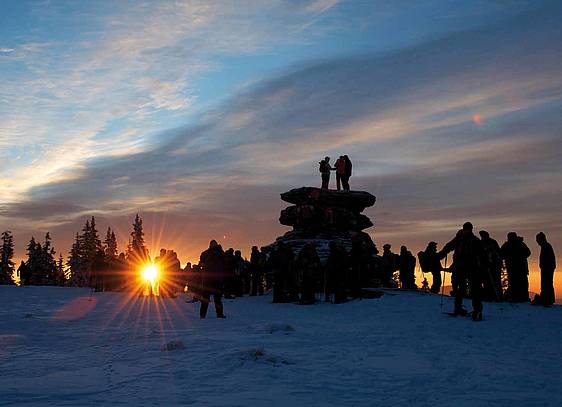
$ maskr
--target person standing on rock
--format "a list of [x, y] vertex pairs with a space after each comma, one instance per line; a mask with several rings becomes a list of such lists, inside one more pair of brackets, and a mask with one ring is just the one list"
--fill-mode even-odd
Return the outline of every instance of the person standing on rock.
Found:
[[[454, 268], [454, 272], [458, 281], [465, 281], [467, 278], [469, 282], [473, 308], [472, 317], [474, 321], [481, 321], [483, 308], [481, 296], [482, 287], [481, 276], [481, 266], [483, 254], [482, 244], [479, 238], [473, 234], [473, 226], [470, 222], [466, 222], [460, 232], [456, 234], [455, 238], [446, 244], [439, 253], [439, 259], [444, 258], [449, 252], [454, 251], [453, 258]], [[455, 291], [455, 302], [454, 315], [466, 315], [467, 311], [463, 307], [463, 298], [466, 293], [466, 284], [460, 284], [459, 289]]]
[[539, 264], [541, 275], [541, 291], [539, 296], [538, 294], [532, 304], [538, 304], [546, 306], [550, 306], [554, 304], [555, 300], [554, 286], [553, 283], [554, 272], [556, 268], [556, 260], [554, 251], [551, 245], [547, 240], [546, 236], [542, 231], [536, 235], [536, 240], [541, 249], [539, 260]]
[[330, 157], [325, 157], [325, 159], [319, 162], [319, 170], [321, 174], [322, 184], [321, 189], [329, 189], [329, 184], [331, 171], [335, 170], [336, 169], [332, 168], [329, 162], [330, 161]]
[[217, 318], [225, 318], [223, 308], [222, 298], [223, 286], [223, 277], [225, 264], [225, 256], [222, 248], [214, 239], [209, 243], [209, 248], [201, 254], [199, 264], [201, 268], [202, 282], [200, 289], [200, 318], [205, 319], [207, 312], [211, 294], [213, 295]]
[[346, 191], [350, 190], [349, 180], [352, 174], [352, 163], [348, 156], [344, 154], [343, 158], [345, 163], [345, 172], [343, 177], [342, 178], [343, 189]]
[[[340, 191], [342, 182], [345, 178], [346, 174], [346, 162], [344, 156], [340, 156], [336, 162], [335, 164], [336, 174], [336, 186], [338, 191]], [[345, 190], [345, 185], [344, 188]]]

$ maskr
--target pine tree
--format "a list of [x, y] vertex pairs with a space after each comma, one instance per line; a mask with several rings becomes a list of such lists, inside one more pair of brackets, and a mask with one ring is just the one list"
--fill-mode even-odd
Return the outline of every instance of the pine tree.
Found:
[[27, 274], [26, 278], [20, 276], [25, 285], [34, 285], [38, 284], [37, 268], [39, 263], [39, 256], [41, 245], [36, 242], [34, 237], [32, 236], [28, 245], [26, 252], [28, 257], [25, 263], [27, 270]]
[[81, 235], [76, 234], [76, 240], [71, 249], [68, 263], [71, 275], [71, 282], [73, 286], [84, 287], [90, 286], [91, 280], [92, 266], [98, 257], [104, 255], [104, 249], [98, 235], [95, 222], [95, 218], [92, 216], [91, 220], [87, 220]]
[[148, 259], [148, 251], [145, 245], [143, 227], [142, 223], [142, 219], [137, 213], [133, 226], [133, 230], [131, 233], [131, 238], [127, 252], [127, 259], [134, 263], [145, 263]]
[[109, 260], [113, 259], [117, 257], [118, 253], [117, 243], [115, 233], [112, 231], [110, 227], [108, 227], [105, 240], [104, 242], [105, 246], [104, 250], [106, 259]]
[[56, 266], [56, 275], [55, 277], [56, 285], [62, 286], [66, 285], [66, 276], [63, 257], [61, 252], [60, 254], [59, 252], [59, 257]]
[[40, 274], [42, 278], [41, 285], [57, 285], [56, 276], [56, 262], [54, 257], [56, 252], [52, 245], [52, 240], [49, 232], [46, 232], [45, 239], [43, 245], [41, 246], [40, 259]]
[[1, 236], [2, 244], [0, 248], [0, 284], [14, 284], [13, 276], [14, 270], [14, 264], [12, 260], [14, 253], [14, 243], [13, 236], [11, 231], [4, 231]]

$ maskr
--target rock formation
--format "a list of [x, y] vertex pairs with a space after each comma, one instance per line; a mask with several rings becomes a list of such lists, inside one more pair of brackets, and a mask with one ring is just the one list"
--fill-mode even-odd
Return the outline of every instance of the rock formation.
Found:
[[353, 238], [365, 241], [368, 245], [373, 247], [373, 255], [377, 251], [370, 236], [364, 230], [374, 225], [369, 218], [361, 212], [366, 208], [374, 205], [376, 198], [371, 193], [360, 191], [338, 191], [309, 187], [302, 187], [281, 194], [281, 200], [293, 204], [282, 211], [279, 220], [282, 225], [293, 226], [293, 230], [278, 238], [270, 247], [281, 241], [291, 246], [297, 254], [306, 243], [313, 243], [322, 261], [326, 260], [329, 254], [329, 242], [335, 240], [350, 252]]

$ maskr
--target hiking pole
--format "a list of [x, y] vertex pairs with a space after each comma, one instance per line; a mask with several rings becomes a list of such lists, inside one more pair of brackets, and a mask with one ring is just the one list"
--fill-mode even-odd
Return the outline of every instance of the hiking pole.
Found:
[[445, 266], [443, 272], [444, 273], [443, 277], [442, 286], [441, 295], [440, 310], [442, 314], [443, 310], [443, 304], [444, 292], [446, 277], [446, 271], [448, 259], [448, 253], [446, 256], [445, 262]]

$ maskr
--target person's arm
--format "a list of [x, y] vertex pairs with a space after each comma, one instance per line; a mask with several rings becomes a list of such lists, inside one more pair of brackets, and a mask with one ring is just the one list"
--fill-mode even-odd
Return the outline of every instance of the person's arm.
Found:
[[446, 257], [448, 253], [449, 253], [455, 249], [457, 242], [457, 238], [455, 237], [449, 242], [444, 246], [440, 252], [438, 252], [438, 259], [440, 260]]

